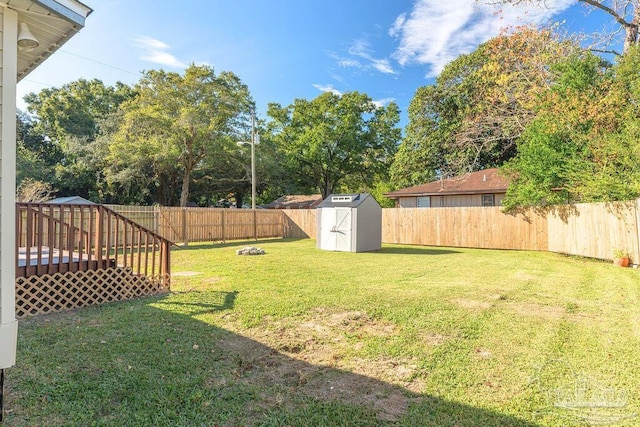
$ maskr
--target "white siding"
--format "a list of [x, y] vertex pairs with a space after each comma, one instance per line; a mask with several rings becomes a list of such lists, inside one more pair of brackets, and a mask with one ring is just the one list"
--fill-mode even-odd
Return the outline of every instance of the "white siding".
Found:
[[413, 208], [417, 207], [417, 198], [415, 197], [400, 197], [398, 200], [398, 206], [402, 208]]
[[478, 206], [482, 206], [482, 199], [481, 195], [453, 195], [449, 196], [443, 196], [444, 207], [459, 207]]
[[18, 17], [15, 11], [3, 8], [0, 17], [0, 49], [2, 60], [0, 71], [1, 104], [0, 109], [0, 368], [6, 368], [12, 366], [15, 362], [15, 342], [17, 335], [17, 323], [15, 319], [15, 198], [16, 148], [16, 95], [17, 73], [17, 25]]
[[[482, 194], [472, 194], [470, 195], [452, 195], [430, 196], [430, 207], [434, 208], [439, 207], [482, 207]], [[418, 197], [401, 197], [398, 199], [397, 206], [401, 208], [414, 208], [419, 207]], [[505, 195], [503, 194], [494, 194], [495, 206], [500, 206]]]

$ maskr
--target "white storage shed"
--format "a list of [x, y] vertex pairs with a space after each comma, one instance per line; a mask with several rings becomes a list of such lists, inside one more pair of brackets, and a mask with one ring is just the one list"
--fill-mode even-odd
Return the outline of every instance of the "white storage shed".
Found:
[[363, 252], [381, 249], [382, 225], [382, 209], [375, 199], [368, 193], [361, 193], [357, 194], [334, 194], [330, 195], [316, 207], [317, 237], [317, 249], [351, 252]]

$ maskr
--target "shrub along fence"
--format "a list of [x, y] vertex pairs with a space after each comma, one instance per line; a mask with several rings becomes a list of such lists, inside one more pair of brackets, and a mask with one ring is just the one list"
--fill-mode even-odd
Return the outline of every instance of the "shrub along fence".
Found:
[[[607, 204], [603, 203], [570, 205], [561, 207], [544, 215], [531, 210], [514, 215], [503, 213], [500, 207], [402, 208], [383, 209], [382, 222], [382, 242], [390, 243], [440, 246], [549, 251], [611, 260], [614, 250], [621, 249], [628, 251], [633, 262], [637, 264], [640, 260], [640, 199], [624, 203]], [[176, 242], [230, 240], [277, 237], [316, 238], [316, 210], [247, 210], [225, 209], [109, 206], [113, 209], [141, 223], [168, 239]]]

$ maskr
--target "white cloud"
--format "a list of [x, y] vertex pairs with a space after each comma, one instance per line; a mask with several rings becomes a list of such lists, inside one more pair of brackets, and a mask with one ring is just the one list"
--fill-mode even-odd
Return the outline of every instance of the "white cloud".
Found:
[[333, 56], [337, 61], [338, 66], [345, 68], [356, 68], [362, 70], [369, 70], [373, 69], [384, 74], [396, 74], [396, 72], [388, 59], [381, 58], [377, 58], [372, 55], [372, 50], [368, 41], [364, 39], [356, 39], [348, 49], [347, 52], [349, 56], [345, 57], [334, 55]]
[[[329, 92], [334, 94], [341, 97], [344, 93], [335, 88], [330, 84], [326, 85], [314, 84], [312, 86], [322, 92]], [[389, 98], [384, 98], [376, 100], [373, 100], [374, 105], [379, 108], [381, 108], [390, 103], [395, 101], [396, 99], [392, 97], [387, 97]]]
[[143, 35], [132, 38], [134, 43], [138, 48], [144, 50], [139, 59], [174, 68], [185, 68], [187, 65], [181, 61], [169, 52], [170, 46], [163, 42], [154, 38], [147, 36], [141, 36]]
[[346, 58], [341, 58], [343, 59], [338, 58], [338, 65], [343, 68], [363, 68], [362, 64], [358, 61], [354, 59]]
[[480, 44], [499, 34], [502, 29], [520, 25], [537, 25], [547, 22], [555, 15], [565, 10], [573, 4], [575, 0], [556, 0], [545, 7], [522, 4], [517, 6], [507, 5], [490, 5], [483, 1], [477, 2], [473, 0], [417, 0], [410, 14], [400, 14], [387, 33], [391, 36], [399, 39], [399, 45], [393, 56], [400, 65], [421, 64], [430, 66], [426, 76], [432, 77], [437, 75], [447, 63], [462, 54], [471, 52]]
[[389, 98], [385, 98], [376, 100], [373, 100], [373, 103], [377, 106], [375, 107], [381, 108], [388, 104], [388, 103], [393, 102], [397, 99], [390, 97]]
[[327, 85], [313, 84], [313, 87], [317, 89], [322, 92], [329, 92], [339, 96], [342, 96], [342, 92], [334, 88], [332, 84]]
[[385, 59], [375, 59], [371, 61], [371, 63], [372, 67], [382, 73], [387, 74], [397, 74], [391, 65], [389, 60]]
[[397, 17], [393, 25], [389, 30], [389, 35], [393, 37], [396, 37], [402, 34], [402, 29], [406, 20], [406, 13], [403, 13]]

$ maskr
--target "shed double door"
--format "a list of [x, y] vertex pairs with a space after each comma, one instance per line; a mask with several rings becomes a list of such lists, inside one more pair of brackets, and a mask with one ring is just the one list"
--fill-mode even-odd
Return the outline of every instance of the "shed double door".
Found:
[[351, 251], [352, 227], [352, 208], [333, 208], [331, 209], [323, 209], [321, 219], [322, 249], [340, 251]]

